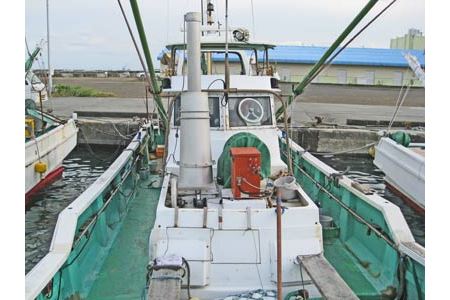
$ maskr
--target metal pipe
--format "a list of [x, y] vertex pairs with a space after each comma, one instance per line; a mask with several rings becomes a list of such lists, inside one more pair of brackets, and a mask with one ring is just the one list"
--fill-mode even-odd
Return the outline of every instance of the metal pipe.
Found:
[[201, 92], [201, 65], [200, 29], [201, 17], [199, 12], [190, 12], [185, 15], [185, 21], [187, 32], [188, 91], [181, 94], [180, 136], [180, 172], [179, 189], [200, 191], [211, 188], [213, 184], [212, 161], [210, 136], [208, 92]]
[[169, 125], [168, 122], [167, 114], [164, 108], [161, 98], [159, 94], [160, 90], [156, 80], [156, 77], [146, 37], [142, 21], [140, 14], [138, 5], [136, 0], [130, 0], [130, 2], [136, 25], [140, 37], [141, 43], [146, 61], [151, 81], [151, 85], [153, 89], [153, 94], [160, 117], [161, 118], [165, 128], [167, 129]]
[[277, 298], [278, 300], [282, 300], [282, 221], [281, 196], [279, 190], [277, 193], [277, 206], [276, 210], [277, 218], [277, 226], [276, 230], [277, 234]]
[[49, 19], [49, 0], [46, 1], [47, 25], [47, 44], [48, 64], [48, 88], [47, 95], [48, 93], [48, 98], [50, 98], [52, 91], [52, 76], [51, 71], [50, 52], [50, 36], [49, 32], [50, 32], [49, 26], [50, 28]]
[[[204, 0], [201, 0], [201, 24], [203, 27], [204, 23]], [[203, 31], [201, 31], [201, 35], [203, 36], [204, 35]]]
[[[352, 21], [345, 29], [328, 49], [320, 59], [313, 67], [303, 80], [295, 87], [294, 92], [294, 96], [297, 96], [303, 93], [304, 89], [308, 84], [311, 78], [326, 60], [336, 49], [348, 35], [358, 24], [367, 14], [370, 10], [379, 0], [370, 0]], [[282, 116], [284, 108], [280, 107], [276, 113], [276, 118], [278, 119]], [[288, 105], [290, 105], [292, 100], [296, 98], [294, 97], [289, 101]]]
[[185, 16], [187, 40], [187, 62], [188, 72], [187, 76], [188, 86], [188, 92], [201, 92], [201, 61], [200, 32], [200, 27], [199, 18], [199, 13], [193, 13], [187, 13]]

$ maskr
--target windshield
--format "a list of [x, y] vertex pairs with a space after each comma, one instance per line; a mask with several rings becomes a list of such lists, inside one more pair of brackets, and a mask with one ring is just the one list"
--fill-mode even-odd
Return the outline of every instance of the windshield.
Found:
[[[220, 110], [219, 97], [211, 96], [213, 97], [208, 97], [209, 103], [210, 127], [220, 127]], [[180, 107], [181, 105], [180, 96], [178, 96], [175, 101], [174, 108], [174, 125], [176, 126], [180, 126]]]
[[263, 97], [230, 97], [228, 106], [229, 108], [230, 127], [251, 126], [272, 125], [272, 116], [270, 104], [270, 97], [267, 96]]

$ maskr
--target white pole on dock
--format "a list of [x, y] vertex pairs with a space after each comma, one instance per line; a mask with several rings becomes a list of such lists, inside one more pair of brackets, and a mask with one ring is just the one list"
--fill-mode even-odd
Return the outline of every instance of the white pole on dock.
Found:
[[46, 8], [47, 32], [47, 44], [48, 64], [48, 89], [47, 93], [49, 98], [51, 96], [52, 88], [52, 75], [51, 71], [50, 54], [50, 36], [49, 31], [50, 33], [49, 16], [49, 0], [46, 0]]

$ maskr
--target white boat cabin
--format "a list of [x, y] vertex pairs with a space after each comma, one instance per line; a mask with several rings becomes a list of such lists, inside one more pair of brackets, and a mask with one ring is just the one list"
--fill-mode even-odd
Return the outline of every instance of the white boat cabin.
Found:
[[[229, 52], [236, 54], [241, 71], [230, 76], [230, 93], [227, 102], [223, 93], [225, 74], [214, 74], [214, 55], [223, 55], [225, 43], [213, 43], [208, 41], [201, 44], [202, 57], [207, 66], [202, 68], [201, 90], [208, 93], [210, 124], [211, 153], [213, 162], [214, 186], [202, 193], [177, 190], [177, 179], [180, 173], [180, 93], [187, 90], [187, 77], [182, 75], [183, 64], [175, 64], [176, 60], [169, 60], [165, 73], [171, 75], [166, 80], [166, 87], [162, 92], [175, 96], [170, 124], [166, 164], [166, 172], [158, 204], [155, 223], [150, 240], [150, 258], [154, 258], [172, 254], [184, 257], [189, 263], [191, 271], [191, 295], [203, 299], [211, 299], [245, 291], [261, 289], [276, 289], [277, 273], [276, 215], [275, 211], [276, 199], [273, 193], [273, 180], [288, 170], [281, 158], [279, 139], [281, 132], [276, 126], [275, 111], [276, 94], [280, 93], [276, 78], [270, 73], [272, 69], [264, 62], [262, 67], [251, 60], [263, 51], [266, 61], [268, 49], [273, 45], [235, 42], [229, 44]], [[286, 292], [298, 287], [301, 281], [300, 269], [296, 259], [298, 255], [316, 255], [323, 251], [321, 226], [319, 220], [319, 209], [300, 186], [296, 185], [294, 198], [283, 201], [282, 230], [282, 246], [283, 284]], [[217, 164], [224, 150], [224, 146], [231, 137], [243, 132], [253, 134], [268, 148], [270, 155], [270, 175], [261, 180], [260, 190], [265, 192], [257, 196], [236, 198], [231, 188], [217, 182]], [[185, 47], [181, 44], [168, 46], [172, 57], [180, 58], [180, 50]], [[305, 272], [303, 281], [311, 290], [315, 289]], [[188, 285], [185, 278], [182, 285]]]

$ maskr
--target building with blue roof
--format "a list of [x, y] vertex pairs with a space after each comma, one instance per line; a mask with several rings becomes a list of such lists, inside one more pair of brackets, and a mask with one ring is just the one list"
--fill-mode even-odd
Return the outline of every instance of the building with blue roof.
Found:
[[[422, 67], [425, 68], [425, 55], [424, 51], [418, 50], [389, 49], [377, 48], [345, 48], [333, 61], [332, 65], [346, 65], [385, 67], [401, 67], [405, 68], [409, 67], [407, 62], [402, 53], [408, 52], [417, 57]], [[316, 63], [328, 48], [326, 47], [304, 46], [277, 46], [276, 48], [269, 51], [269, 56], [273, 62], [291, 64], [312, 64]]]
[[[404, 56], [404, 54], [408, 53], [416, 57], [422, 69], [425, 69], [425, 50], [419, 50], [376, 48], [346, 48], [333, 60], [332, 64], [327, 67], [315, 78], [314, 83], [345, 84], [379, 85], [396, 86], [400, 86], [408, 84], [412, 82], [413, 86], [423, 86], [424, 84], [417, 79]], [[302, 80], [311, 69], [314, 64], [318, 61], [328, 48], [326, 47], [289, 45], [279, 45], [269, 51], [269, 61], [275, 68], [281, 80], [289, 82], [298, 82]], [[220, 64], [224, 61], [224, 54], [214, 54], [213, 59], [220, 69], [224, 67]], [[233, 68], [233, 62], [237, 61], [237, 56], [230, 55], [230, 64]], [[258, 60], [262, 59], [262, 55], [258, 55]], [[164, 51], [157, 57], [160, 59]]]
[[[356, 84], [401, 86], [412, 82], [416, 86], [424, 86], [415, 76], [404, 56], [406, 52], [416, 57], [423, 69], [425, 69], [425, 51], [421, 50], [390, 49], [376, 48], [346, 48], [335, 58], [330, 66], [320, 73], [314, 82], [319, 83]], [[280, 78], [285, 81], [300, 81], [309, 71], [314, 64], [318, 61], [328, 48], [327, 47], [305, 46], [285, 46], [281, 45], [269, 51], [270, 62], [275, 65]]]

